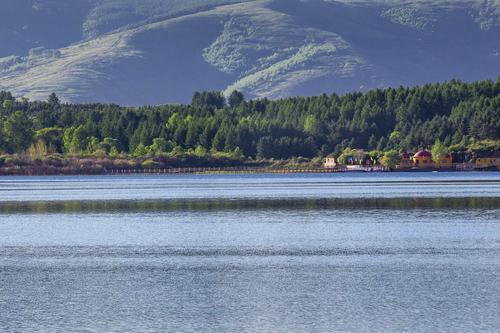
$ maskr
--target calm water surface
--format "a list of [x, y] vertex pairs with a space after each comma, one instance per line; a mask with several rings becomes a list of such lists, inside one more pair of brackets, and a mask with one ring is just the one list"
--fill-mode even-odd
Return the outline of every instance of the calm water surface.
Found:
[[392, 174], [323, 175], [271, 175], [91, 177], [0, 177], [0, 332], [500, 332], [500, 173], [434, 173]]

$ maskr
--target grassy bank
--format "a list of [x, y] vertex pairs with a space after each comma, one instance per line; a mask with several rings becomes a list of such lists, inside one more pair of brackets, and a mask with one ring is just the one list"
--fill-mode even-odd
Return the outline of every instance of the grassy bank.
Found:
[[6, 155], [0, 156], [0, 175], [95, 175], [115, 173], [133, 173], [162, 171], [175, 169], [179, 171], [186, 170], [205, 172], [217, 171], [258, 170], [262, 171], [283, 170], [318, 169], [322, 168], [321, 160], [317, 159], [294, 158], [287, 160], [256, 160], [226, 156], [205, 156], [187, 155], [174, 157], [169, 155], [142, 158], [127, 156], [112, 157], [108, 156], [69, 156], [54, 154], [49, 156], [34, 159], [26, 155]]
[[[108, 156], [77, 155], [73, 156], [55, 154], [34, 159], [28, 155], [0, 155], [0, 176], [17, 175], [21, 176], [62, 175], [92, 175], [154, 173], [249, 173], [261, 172], [268, 173], [309, 173], [313, 172], [374, 171], [369, 167], [352, 168], [348, 170], [345, 166], [340, 165], [333, 169], [324, 169], [322, 159], [294, 158], [285, 160], [265, 159], [256, 160], [222, 155], [214, 156], [210, 155], [200, 156], [189, 154], [178, 156], [165, 155], [145, 157], [136, 157], [123, 155], [114, 157]], [[401, 169], [393, 168], [392, 171], [400, 172], [461, 171], [454, 168], [442, 168], [438, 169], [434, 168], [416, 169], [411, 168]], [[375, 171], [381, 171], [380, 165], [376, 165]], [[483, 169], [490, 171], [496, 171], [499, 169]], [[386, 167], [383, 171], [389, 171]]]

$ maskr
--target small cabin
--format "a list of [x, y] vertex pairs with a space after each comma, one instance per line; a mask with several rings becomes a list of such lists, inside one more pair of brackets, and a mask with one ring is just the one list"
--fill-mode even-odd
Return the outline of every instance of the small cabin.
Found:
[[451, 154], [447, 154], [438, 164], [437, 162], [437, 166], [440, 168], [453, 168], [453, 158]]
[[353, 155], [346, 158], [346, 165], [370, 166], [374, 164], [374, 162], [368, 153], [367, 153], [363, 150], [356, 150], [356, 151]]
[[475, 167], [479, 169], [492, 168], [496, 167], [496, 168], [500, 169], [500, 151], [496, 151], [494, 152], [486, 153], [480, 154], [480, 155], [476, 157], [475, 166]]
[[413, 167], [412, 159], [411, 154], [405, 152], [401, 155], [401, 159], [397, 166], [398, 169], [405, 169]]
[[337, 165], [336, 161], [334, 157], [329, 157], [325, 159], [324, 164], [324, 168], [331, 169], [336, 167]]
[[425, 150], [424, 150], [417, 152], [413, 157], [413, 161], [414, 167], [419, 168], [431, 168], [435, 167], [432, 157], [431, 153]]

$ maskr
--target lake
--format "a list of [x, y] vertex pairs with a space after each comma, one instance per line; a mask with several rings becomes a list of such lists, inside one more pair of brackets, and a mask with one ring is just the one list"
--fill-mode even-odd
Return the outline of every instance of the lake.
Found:
[[210, 175], [35, 177], [0, 177], [0, 332], [499, 332], [500, 325], [500, 173], [444, 173], [323, 174], [291, 175]]

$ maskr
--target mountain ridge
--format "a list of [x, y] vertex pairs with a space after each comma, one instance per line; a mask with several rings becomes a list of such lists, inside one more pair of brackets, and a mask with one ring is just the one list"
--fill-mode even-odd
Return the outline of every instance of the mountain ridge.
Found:
[[[73, 11], [63, 6], [61, 12], [81, 19], [81, 36], [31, 45], [26, 52], [12, 48], [17, 54], [5, 55], [8, 50], [0, 53], [0, 88], [31, 99], [44, 99], [54, 91], [64, 100], [74, 102], [111, 102], [128, 105], [187, 102], [195, 90], [221, 90], [228, 94], [235, 88], [254, 98], [276, 98], [336, 91], [340, 92], [390, 86], [422, 84], [456, 78], [470, 81], [478, 79], [494, 79], [500, 71], [499, 44], [497, 36], [500, 31], [500, 1], [396, 1], [262, 0], [237, 1], [227, 0], [199, 1], [149, 0], [145, 1], [85, 0]], [[20, 0], [40, 11], [55, 8], [61, 0]]]

